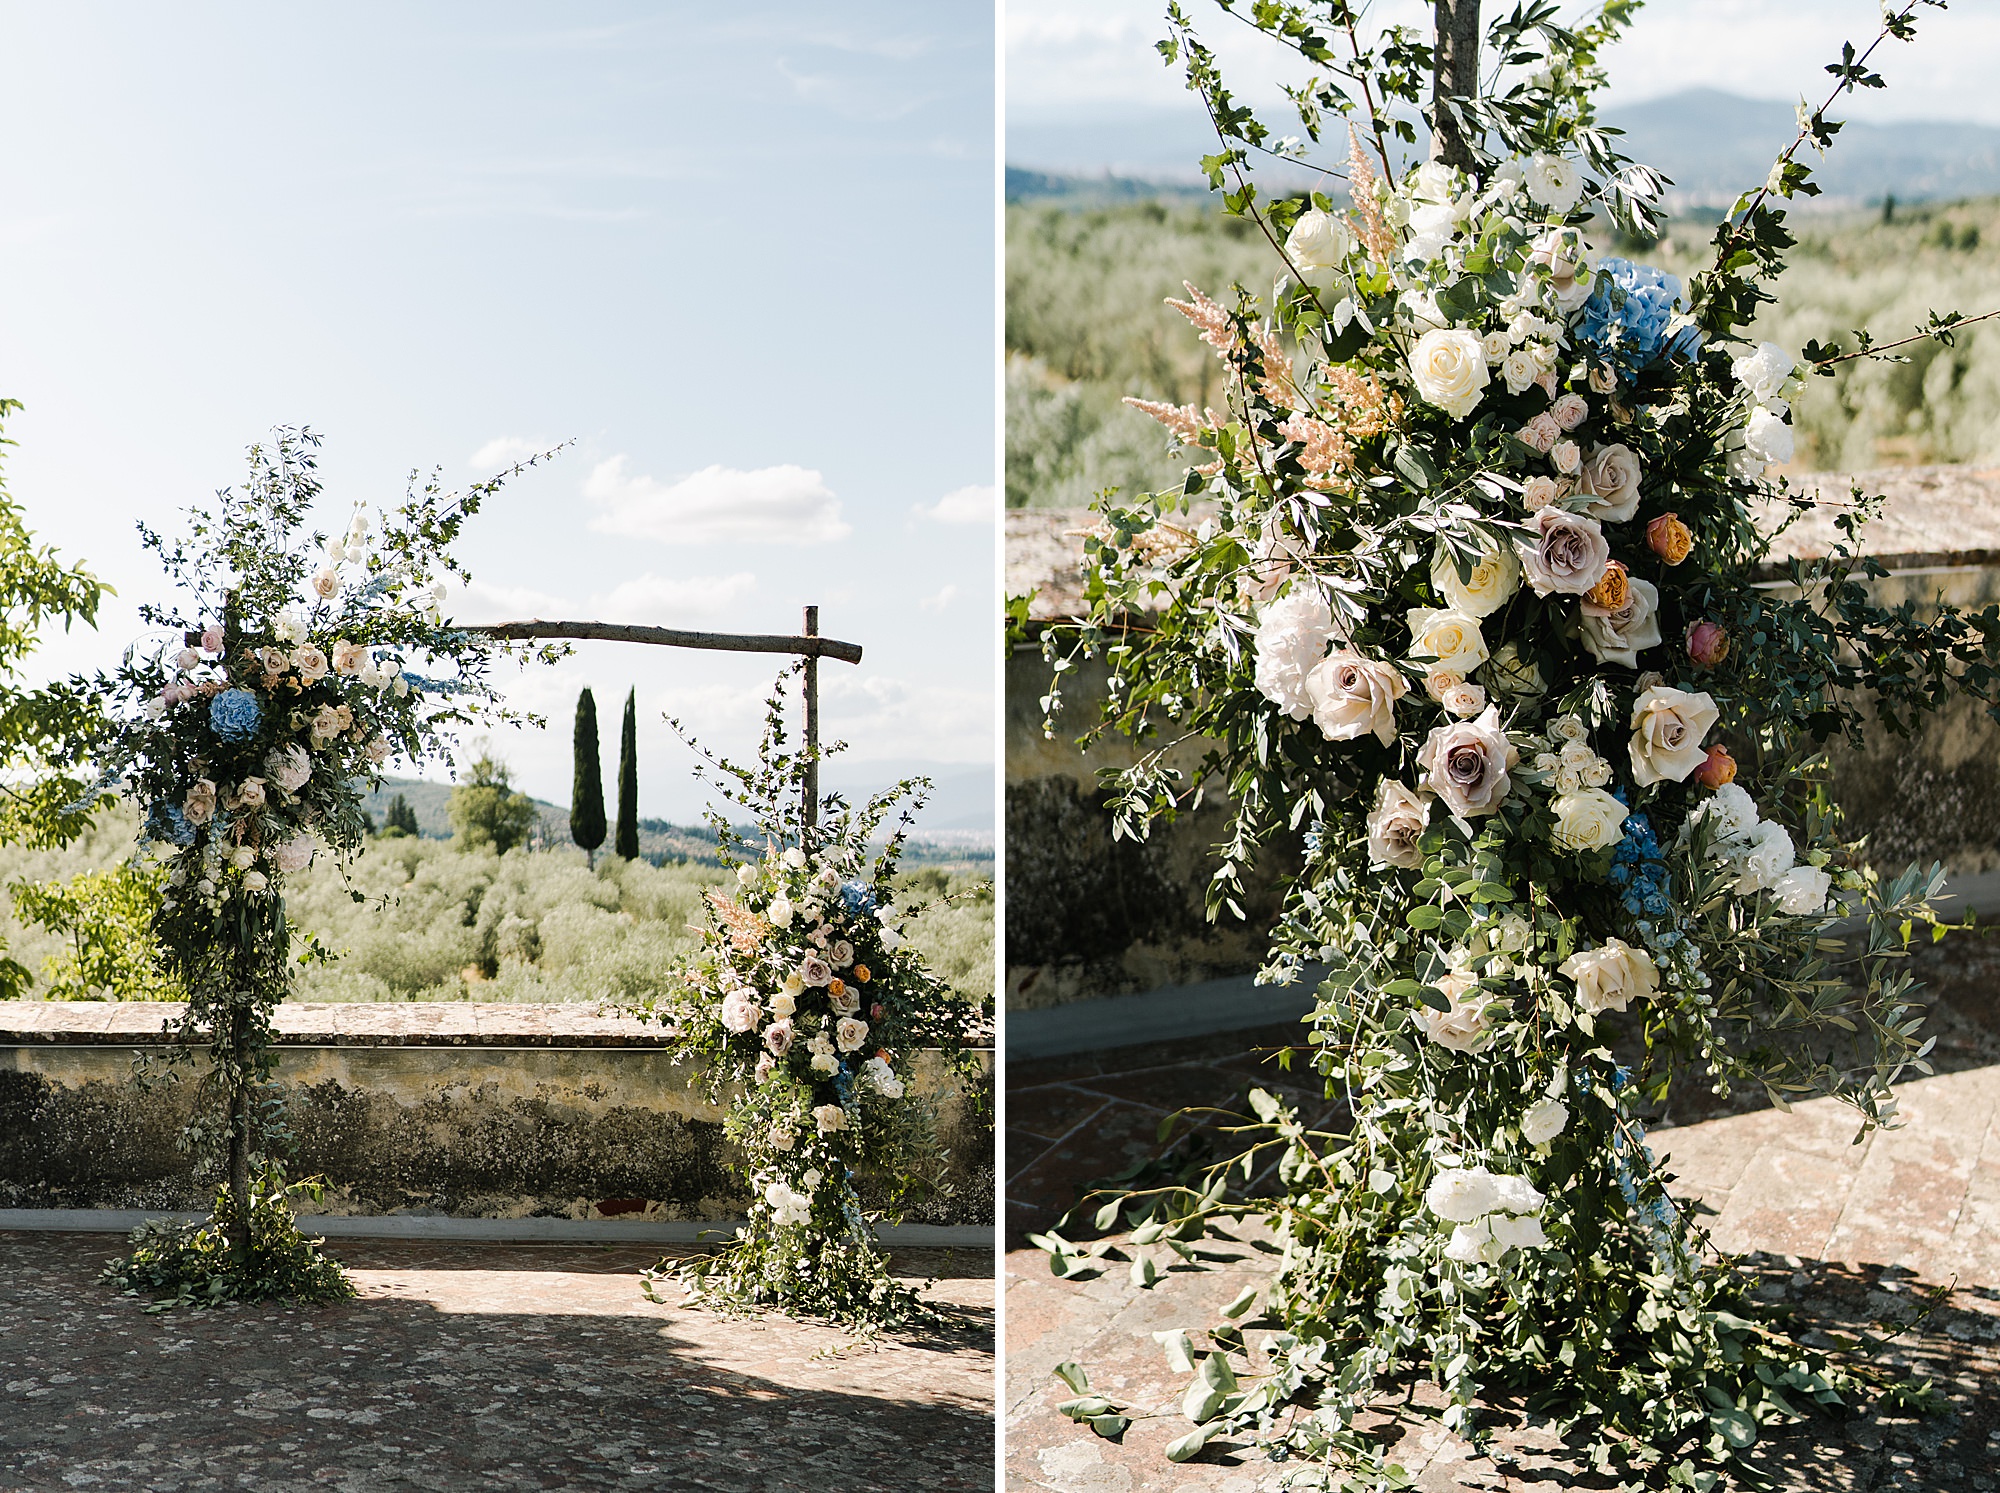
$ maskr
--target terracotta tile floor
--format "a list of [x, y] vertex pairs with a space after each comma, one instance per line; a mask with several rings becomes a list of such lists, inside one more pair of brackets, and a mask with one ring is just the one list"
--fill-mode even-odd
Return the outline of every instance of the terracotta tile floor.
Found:
[[621, 1246], [445, 1246], [352, 1242], [336, 1248], [362, 1293], [358, 1301], [323, 1308], [264, 1306], [146, 1316], [142, 1301], [113, 1295], [94, 1278], [119, 1241], [114, 1236], [0, 1233], [0, 1490], [62, 1489], [435, 1490], [588, 1488], [758, 1490], [985, 1490], [993, 1486], [993, 1261], [985, 1252], [913, 1250], [896, 1255], [899, 1274], [938, 1278], [932, 1297], [956, 1309], [951, 1330], [844, 1352], [838, 1330], [772, 1318], [736, 1320], [643, 1299], [638, 1274], [660, 1251]]

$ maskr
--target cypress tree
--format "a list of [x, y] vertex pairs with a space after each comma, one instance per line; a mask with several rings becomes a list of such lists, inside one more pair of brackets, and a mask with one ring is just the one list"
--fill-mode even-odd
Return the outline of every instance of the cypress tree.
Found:
[[594, 867], [594, 851], [603, 844], [606, 831], [599, 740], [594, 698], [587, 686], [579, 693], [574, 728], [574, 772], [570, 826], [572, 841], [586, 850], [588, 861]]
[[629, 692], [622, 719], [615, 849], [616, 854], [627, 859], [637, 858], [639, 851], [637, 819], [636, 689]]

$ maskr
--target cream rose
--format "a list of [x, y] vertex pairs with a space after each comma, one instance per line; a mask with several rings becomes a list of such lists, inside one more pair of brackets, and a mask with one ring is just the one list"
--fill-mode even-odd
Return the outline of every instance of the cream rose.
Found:
[[201, 779], [190, 787], [183, 800], [183, 814], [190, 824], [199, 825], [209, 822], [213, 817], [216, 806], [216, 785], [211, 779]]
[[1532, 537], [1515, 543], [1527, 582], [1537, 595], [1546, 596], [1555, 593], [1582, 595], [1592, 590], [1603, 576], [1609, 562], [1609, 547], [1597, 520], [1546, 506], [1530, 517], [1527, 527]]
[[1501, 377], [1510, 394], [1518, 396], [1535, 383], [1540, 373], [1540, 365], [1532, 353], [1524, 349], [1517, 348], [1507, 354], [1500, 364]]
[[1525, 509], [1531, 514], [1546, 507], [1562, 495], [1556, 479], [1545, 475], [1535, 475], [1524, 480], [1522, 487], [1522, 498]]
[[1408, 869], [1421, 869], [1423, 858], [1418, 842], [1428, 823], [1430, 804], [1403, 784], [1386, 778], [1379, 785], [1376, 803], [1368, 818], [1367, 834], [1370, 857], [1373, 864]]
[[1434, 555], [1430, 572], [1433, 584], [1446, 601], [1449, 608], [1476, 619], [1482, 619], [1499, 610], [1518, 588], [1520, 577], [1519, 561], [1507, 547], [1486, 550], [1472, 569], [1469, 578], [1462, 578], [1451, 550], [1442, 544]]
[[1575, 852], [1599, 851], [1615, 844], [1622, 838], [1622, 826], [1628, 814], [1627, 808], [1608, 792], [1596, 787], [1583, 787], [1554, 797], [1551, 807], [1556, 819], [1553, 841], [1558, 847]]
[[1487, 363], [1479, 337], [1472, 331], [1435, 329], [1421, 335], [1410, 357], [1411, 375], [1421, 397], [1457, 418], [1464, 418], [1480, 401], [1488, 381]]
[[1312, 707], [1312, 718], [1329, 740], [1350, 740], [1372, 732], [1385, 746], [1393, 744], [1396, 736], [1394, 706], [1409, 687], [1396, 667], [1345, 648], [1324, 659], [1307, 677], [1306, 688]]
[[1544, 1145], [1551, 1141], [1566, 1128], [1569, 1115], [1566, 1105], [1557, 1100], [1544, 1099], [1531, 1106], [1523, 1116], [1519, 1128], [1523, 1139], [1532, 1145]]
[[1641, 469], [1636, 454], [1626, 445], [1620, 443], [1594, 447], [1579, 477], [1578, 491], [1592, 494], [1593, 500], [1587, 511], [1601, 522], [1622, 522], [1630, 520], [1636, 512], [1640, 497]]
[[1418, 609], [1406, 613], [1413, 637], [1409, 657], [1426, 672], [1449, 672], [1463, 677], [1485, 663], [1489, 653], [1476, 616], [1451, 609]]
[[1623, 607], [1612, 611], [1587, 600], [1581, 606], [1580, 629], [1584, 646], [1598, 661], [1638, 669], [1638, 653], [1664, 641], [1658, 621], [1659, 594], [1656, 586], [1642, 579], [1630, 578], [1627, 601]]
[[867, 1039], [869, 1028], [867, 1023], [853, 1016], [843, 1016], [837, 1024], [835, 1038], [838, 1049], [843, 1052], [851, 1052], [857, 1050]]
[[1450, 1001], [1450, 1009], [1442, 1012], [1428, 1005], [1419, 1006], [1416, 1018], [1419, 1026], [1429, 1040], [1454, 1051], [1468, 1054], [1478, 1052], [1491, 1042], [1494, 1034], [1486, 1013], [1493, 997], [1479, 986], [1477, 977], [1468, 971], [1452, 971], [1434, 982]]
[[821, 1134], [829, 1134], [846, 1129], [846, 1117], [844, 1109], [839, 1104], [828, 1104], [815, 1107], [811, 1112]]
[[1577, 952], [1558, 966], [1558, 971], [1575, 982], [1580, 1008], [1593, 1014], [1608, 1010], [1624, 1012], [1633, 997], [1650, 997], [1658, 991], [1658, 970], [1648, 954], [1613, 937], [1601, 947]]
[[1710, 694], [1686, 692], [1663, 684], [1647, 688], [1635, 701], [1632, 717], [1633, 734], [1630, 745], [1633, 782], [1641, 787], [1665, 780], [1684, 781], [1708, 756], [1702, 739], [1718, 720], [1720, 714]]
[[1433, 729], [1418, 754], [1418, 763], [1427, 775], [1428, 786], [1442, 798], [1452, 813], [1463, 819], [1494, 813], [1512, 786], [1508, 770], [1518, 756], [1500, 726], [1497, 707], [1490, 707], [1473, 721], [1460, 721]]
[[359, 675], [369, 661], [367, 646], [342, 639], [335, 642], [332, 658], [332, 667], [336, 673], [345, 676]]
[[1345, 217], [1314, 208], [1299, 216], [1286, 240], [1286, 253], [1295, 266], [1303, 270], [1338, 269], [1351, 251], [1354, 240], [1352, 231]]

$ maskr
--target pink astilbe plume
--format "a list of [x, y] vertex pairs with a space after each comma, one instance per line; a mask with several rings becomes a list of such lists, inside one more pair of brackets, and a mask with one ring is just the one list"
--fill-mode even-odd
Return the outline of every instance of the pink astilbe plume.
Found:
[[1204, 432], [1215, 427], [1217, 422], [1212, 410], [1200, 412], [1192, 405], [1180, 405], [1128, 396], [1121, 402], [1152, 418], [1170, 430], [1183, 445], [1199, 445]]
[[1240, 343], [1228, 311], [1190, 283], [1184, 281], [1184, 287], [1190, 298], [1187, 302], [1168, 298], [1166, 303], [1182, 313], [1200, 331], [1203, 341], [1225, 355], [1233, 351]]
[[1371, 168], [1356, 128], [1350, 122], [1349, 194], [1362, 225], [1359, 237], [1373, 260], [1385, 264], [1394, 260], [1396, 248], [1395, 236], [1383, 217], [1377, 194], [1378, 178]]

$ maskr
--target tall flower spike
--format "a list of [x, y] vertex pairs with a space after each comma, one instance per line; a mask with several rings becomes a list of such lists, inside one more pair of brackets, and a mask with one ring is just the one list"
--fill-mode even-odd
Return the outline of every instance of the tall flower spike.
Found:
[[1378, 178], [1371, 168], [1356, 127], [1350, 122], [1349, 192], [1355, 211], [1361, 219], [1361, 240], [1372, 259], [1379, 263], [1390, 263], [1395, 257], [1395, 237], [1383, 217], [1378, 197]]
[[1227, 311], [1189, 282], [1182, 282], [1190, 299], [1186, 302], [1169, 298], [1166, 303], [1182, 313], [1200, 332], [1203, 340], [1218, 351], [1226, 354], [1238, 345], [1238, 336]]

